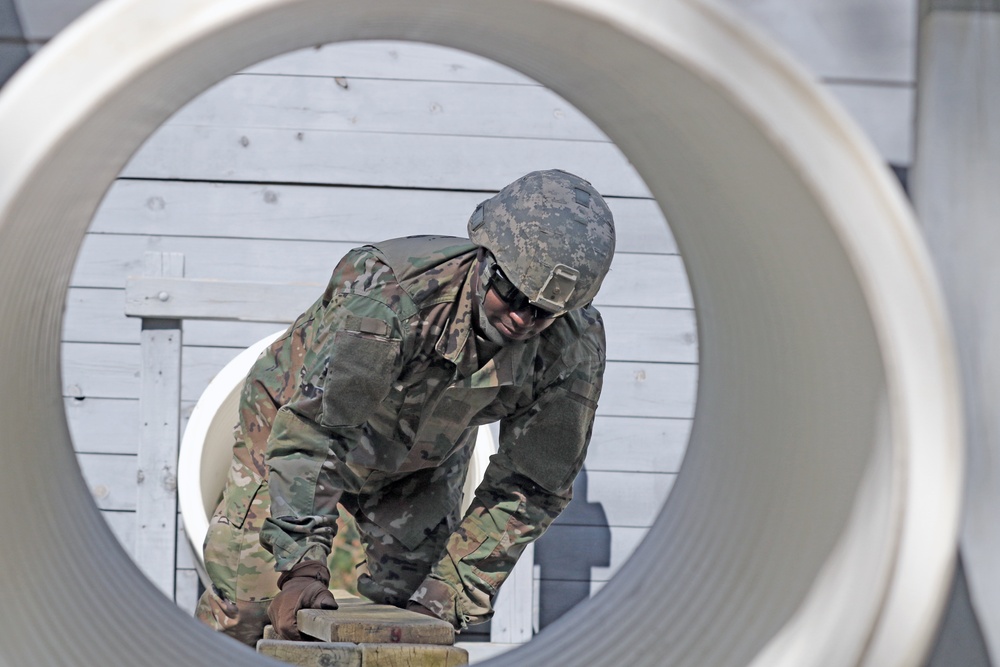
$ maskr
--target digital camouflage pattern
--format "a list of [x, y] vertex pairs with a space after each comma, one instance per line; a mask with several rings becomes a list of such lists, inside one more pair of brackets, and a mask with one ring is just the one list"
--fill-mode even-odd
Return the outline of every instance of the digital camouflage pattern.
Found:
[[[605, 366], [604, 324], [592, 306], [569, 313], [532, 340], [505, 345], [489, 358], [481, 358], [471, 324], [478, 249], [466, 239], [412, 236], [352, 250], [336, 268], [325, 292], [255, 363], [242, 393], [233, 464], [221, 504], [212, 519], [205, 549], [206, 567], [216, 590], [205, 592], [198, 617], [236, 636], [243, 632], [240, 619], [227, 629], [226, 605], [247, 609], [247, 618], [277, 593], [277, 574], [303, 559], [326, 560], [336, 528], [338, 502], [355, 517], [367, 557], [367, 571], [358, 578], [358, 592], [376, 601], [404, 605], [410, 596], [461, 628], [492, 616], [491, 601], [526, 544], [540, 536], [571, 498], [572, 484], [584, 460]], [[500, 446], [464, 520], [458, 513], [476, 427], [500, 420]]]
[[468, 225], [470, 240], [491, 252], [507, 276], [534, 305], [559, 313], [579, 308], [591, 302], [597, 293], [612, 261], [615, 244], [615, 234], [612, 214], [603, 198], [586, 180], [562, 170], [547, 170], [529, 173], [505, 187], [494, 196], [481, 203], [471, 217]]

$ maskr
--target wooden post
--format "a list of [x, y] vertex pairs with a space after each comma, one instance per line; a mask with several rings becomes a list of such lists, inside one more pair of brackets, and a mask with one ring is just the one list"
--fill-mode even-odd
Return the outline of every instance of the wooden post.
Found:
[[[178, 448], [180, 428], [181, 345], [182, 341], [181, 320], [144, 318], [141, 331], [142, 371], [140, 395], [140, 427], [137, 468], [136, 542], [135, 559], [146, 576], [170, 599], [175, 599], [175, 580], [177, 513], [176, 489]], [[154, 253], [145, 254], [145, 275], [151, 276], [182, 277], [184, 257], [179, 253]], [[157, 296], [162, 301], [168, 301], [171, 295], [166, 290]]]
[[1000, 396], [1000, 265], [997, 261], [1000, 233], [996, 212], [1000, 211], [1000, 75], [1000, 2], [996, 0], [922, 0], [919, 45], [916, 159], [910, 181], [914, 202], [948, 301], [962, 373], [966, 426], [966, 480], [961, 552], [967, 582], [957, 579], [942, 632], [929, 665], [983, 665], [1000, 661], [1000, 529], [996, 520], [1000, 497], [1000, 431], [996, 415]]

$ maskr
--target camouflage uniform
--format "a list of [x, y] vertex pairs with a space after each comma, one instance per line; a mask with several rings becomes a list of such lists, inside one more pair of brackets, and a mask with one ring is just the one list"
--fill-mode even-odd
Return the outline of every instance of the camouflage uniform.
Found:
[[[351, 250], [337, 266], [324, 293], [255, 363], [244, 388], [233, 463], [222, 501], [211, 522], [205, 550], [206, 566], [215, 587], [199, 601], [199, 618], [249, 643], [266, 621], [264, 610], [277, 591], [276, 575], [304, 559], [326, 560], [335, 528], [338, 502], [356, 517], [367, 557], [367, 572], [358, 578], [359, 592], [374, 600], [403, 606], [412, 598], [460, 627], [490, 619], [492, 599], [526, 545], [540, 536], [571, 499], [572, 483], [583, 463], [606, 363], [603, 321], [592, 305], [569, 312], [534, 339], [506, 344], [489, 359], [480, 359], [472, 324], [477, 247], [464, 238], [410, 237]], [[464, 519], [458, 513], [476, 427], [500, 420], [500, 445]]]

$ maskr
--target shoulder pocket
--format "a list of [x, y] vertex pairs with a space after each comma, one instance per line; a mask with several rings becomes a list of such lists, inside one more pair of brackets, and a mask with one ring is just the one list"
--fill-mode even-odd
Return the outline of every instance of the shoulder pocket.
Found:
[[320, 422], [325, 427], [344, 427], [357, 426], [366, 421], [388, 395], [396, 376], [395, 369], [401, 341], [357, 331], [342, 330], [336, 333], [326, 377], [324, 382], [323, 409]]

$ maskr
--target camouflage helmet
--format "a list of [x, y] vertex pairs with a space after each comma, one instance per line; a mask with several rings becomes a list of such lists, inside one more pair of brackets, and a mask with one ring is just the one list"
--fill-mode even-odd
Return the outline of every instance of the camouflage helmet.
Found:
[[588, 181], [562, 170], [547, 170], [529, 173], [503, 188], [494, 196], [478, 205], [469, 222], [468, 229], [470, 240], [491, 252], [505, 274], [532, 304], [551, 312], [562, 313], [584, 306], [594, 299], [611, 264], [615, 243], [615, 234], [612, 214], [605, 201]]

